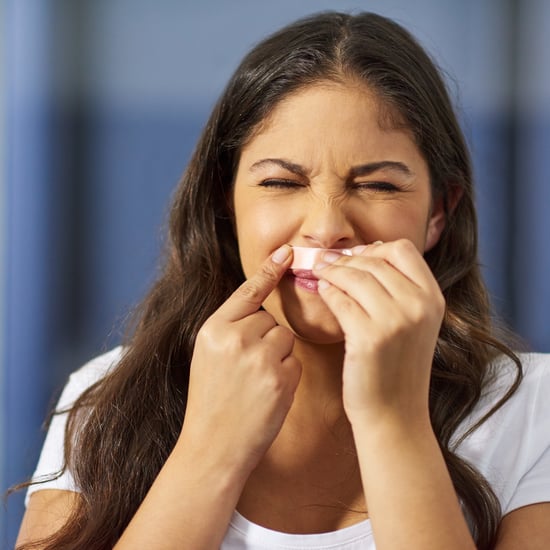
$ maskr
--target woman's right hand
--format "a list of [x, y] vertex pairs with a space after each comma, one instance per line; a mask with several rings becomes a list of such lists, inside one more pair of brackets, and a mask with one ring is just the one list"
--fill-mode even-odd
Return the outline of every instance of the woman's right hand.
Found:
[[216, 312], [203, 325], [197, 336], [191, 366], [187, 408], [181, 436], [178, 442], [182, 449], [190, 444], [196, 451], [203, 450], [202, 456], [223, 461], [224, 467], [235, 468], [246, 478], [259, 462], [279, 432], [292, 403], [301, 373], [301, 364], [292, 354], [295, 336], [288, 328], [279, 326], [271, 315], [259, 307], [277, 285], [291, 263], [291, 247], [285, 245], [264, 262], [255, 274], [242, 284]]

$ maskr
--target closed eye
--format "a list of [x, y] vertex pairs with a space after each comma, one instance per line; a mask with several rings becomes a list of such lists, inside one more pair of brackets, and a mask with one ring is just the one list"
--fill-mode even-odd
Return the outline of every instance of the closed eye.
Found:
[[352, 184], [352, 187], [356, 189], [374, 192], [389, 193], [394, 193], [400, 191], [400, 188], [394, 184], [388, 182], [380, 181], [372, 181], [374, 182], [356, 183]]
[[294, 180], [284, 179], [279, 179], [273, 178], [271, 179], [262, 180], [259, 184], [262, 187], [280, 189], [289, 189], [301, 187], [304, 185]]

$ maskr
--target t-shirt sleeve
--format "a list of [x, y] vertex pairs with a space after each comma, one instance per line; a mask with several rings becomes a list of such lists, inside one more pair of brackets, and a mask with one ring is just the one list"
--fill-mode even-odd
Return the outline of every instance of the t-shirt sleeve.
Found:
[[524, 405], [529, 414], [528, 420], [524, 424], [524, 429], [529, 428], [530, 436], [523, 444], [530, 449], [531, 453], [525, 453], [529, 458], [524, 471], [504, 511], [506, 513], [523, 506], [543, 502], [550, 502], [550, 365], [550, 356], [540, 354], [536, 356], [537, 369], [532, 374], [530, 394]]
[[[475, 467], [489, 482], [501, 504], [502, 513], [506, 514], [520, 507], [550, 501], [550, 354], [520, 354], [524, 372], [524, 377], [517, 390], [506, 403], [461, 442], [457, 451], [464, 459]], [[495, 363], [498, 375], [483, 397], [474, 415], [464, 424], [467, 429], [481, 418], [509, 389], [516, 375], [516, 368], [507, 358]]]
[[546, 502], [550, 502], [550, 447], [548, 447], [543, 454], [523, 477], [518, 485], [517, 489], [504, 512], [506, 513], [521, 507], [537, 503]]
[[67, 411], [84, 391], [106, 374], [107, 370], [119, 361], [121, 354], [121, 348], [119, 347], [91, 361], [78, 370], [71, 374], [56, 406], [41, 452], [36, 469], [32, 477], [32, 484], [28, 487], [25, 502], [26, 506], [31, 495], [38, 490], [53, 489], [75, 491], [79, 490], [70, 471], [66, 469], [62, 472], [64, 464], [64, 449], [65, 431], [68, 415]]

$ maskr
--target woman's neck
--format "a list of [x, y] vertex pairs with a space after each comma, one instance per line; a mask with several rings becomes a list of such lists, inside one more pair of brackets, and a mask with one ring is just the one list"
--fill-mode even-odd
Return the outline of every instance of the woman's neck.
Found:
[[319, 532], [341, 528], [366, 518], [364, 497], [361, 486], [360, 476], [351, 428], [344, 411], [342, 400], [342, 372], [343, 346], [315, 346], [297, 339], [294, 352], [301, 361], [303, 368], [301, 380], [291, 409], [278, 436], [246, 484], [238, 508], [244, 516], [262, 525], [278, 530], [297, 533]]
[[302, 363], [302, 375], [290, 410], [279, 434], [266, 456], [267, 462], [273, 461], [285, 464], [290, 467], [303, 467], [310, 460], [318, 460], [320, 455], [347, 454], [355, 455], [352, 431], [343, 407], [342, 392], [342, 368], [344, 352], [343, 345], [332, 345], [318, 346], [296, 339], [294, 354]]
[[342, 398], [342, 372], [344, 353], [344, 347], [343, 343], [327, 345], [317, 345], [296, 338], [293, 354], [302, 362], [302, 375], [295, 396], [294, 402], [287, 419], [291, 424], [295, 420], [301, 420], [306, 422], [310, 430], [316, 428], [315, 421], [321, 421], [325, 427], [331, 427], [345, 416]]

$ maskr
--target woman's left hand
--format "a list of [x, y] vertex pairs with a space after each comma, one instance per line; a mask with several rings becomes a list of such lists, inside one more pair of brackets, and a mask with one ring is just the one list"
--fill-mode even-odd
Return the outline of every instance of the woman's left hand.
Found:
[[325, 257], [324, 263], [314, 267], [314, 274], [319, 277], [319, 294], [340, 324], [345, 336], [345, 355], [343, 375], [343, 398], [345, 410], [353, 426], [355, 420], [380, 422], [384, 420], [405, 425], [419, 421], [429, 421], [428, 402], [430, 375], [434, 351], [445, 309], [445, 302], [439, 287], [423, 257], [413, 243], [405, 239], [354, 248], [353, 256]]

